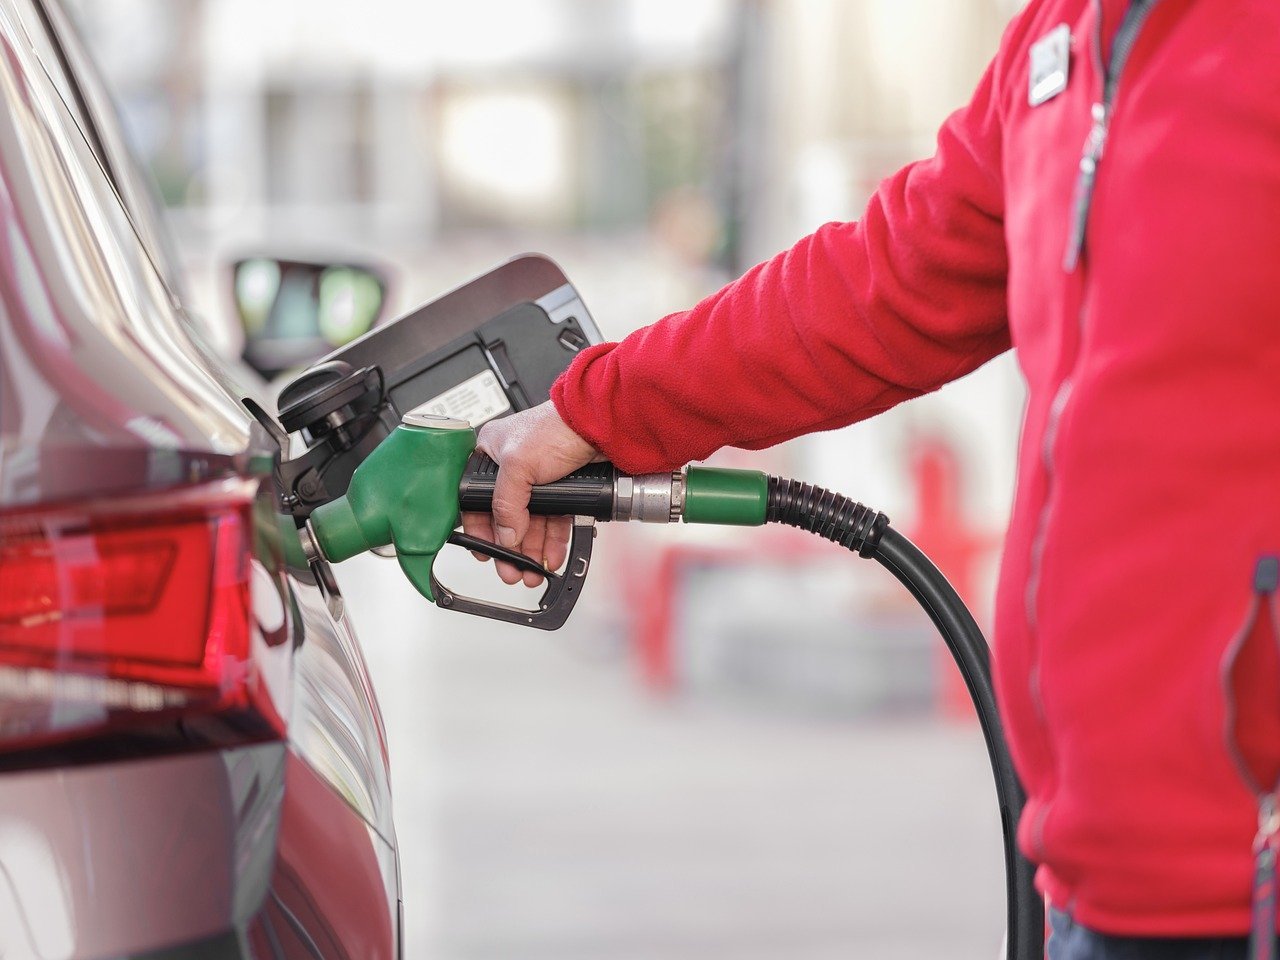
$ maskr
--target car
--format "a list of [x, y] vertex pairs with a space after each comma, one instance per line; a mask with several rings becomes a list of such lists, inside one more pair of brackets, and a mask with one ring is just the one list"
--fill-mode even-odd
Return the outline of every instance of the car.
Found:
[[184, 298], [178, 269], [146, 179], [128, 149], [110, 101], [66, 14], [55, 0], [0, 0], [0, 421], [0, 956], [8, 958], [395, 958], [401, 954], [401, 906], [385, 732], [356, 636], [301, 555], [295, 523], [280, 513], [273, 477], [280, 444], [243, 401], [271, 410], [265, 382], [242, 363], [217, 356]]

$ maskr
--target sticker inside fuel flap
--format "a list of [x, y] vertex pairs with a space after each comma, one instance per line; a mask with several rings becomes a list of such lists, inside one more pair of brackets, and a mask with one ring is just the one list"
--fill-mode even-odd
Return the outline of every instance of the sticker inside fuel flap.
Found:
[[486, 370], [469, 378], [418, 407], [421, 412], [468, 421], [474, 428], [489, 420], [512, 409], [510, 403], [493, 371]]

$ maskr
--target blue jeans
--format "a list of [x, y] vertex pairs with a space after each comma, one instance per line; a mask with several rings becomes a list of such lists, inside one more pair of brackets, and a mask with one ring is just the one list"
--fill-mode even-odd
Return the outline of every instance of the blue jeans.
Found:
[[1246, 960], [1248, 939], [1240, 937], [1219, 937], [1180, 939], [1145, 937], [1115, 937], [1097, 933], [1074, 922], [1068, 914], [1051, 908], [1049, 912], [1051, 931], [1046, 953], [1047, 960]]

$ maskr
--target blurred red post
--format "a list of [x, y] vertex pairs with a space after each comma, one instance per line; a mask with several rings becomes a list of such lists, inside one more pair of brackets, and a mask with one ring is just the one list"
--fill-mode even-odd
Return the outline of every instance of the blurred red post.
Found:
[[[980, 599], [978, 593], [983, 560], [999, 542], [998, 536], [969, 524], [964, 514], [960, 464], [954, 446], [940, 436], [929, 436], [916, 441], [911, 452], [911, 471], [915, 480], [917, 497], [914, 527], [907, 536], [930, 557], [948, 579], [959, 596], [972, 610]], [[943, 659], [938, 707], [943, 715], [954, 718], [973, 718], [975, 714], [968, 692], [948, 650], [940, 645], [939, 656]]]
[[749, 543], [729, 546], [701, 546], [676, 543], [659, 548], [654, 559], [646, 565], [644, 574], [634, 579], [641, 587], [630, 592], [635, 644], [643, 683], [652, 693], [665, 694], [673, 692], [678, 684], [675, 661], [681, 593], [685, 585], [683, 580], [690, 569], [700, 566], [748, 566], [762, 562], [762, 557], [774, 562], [800, 561], [822, 551], [824, 544], [798, 531], [785, 528], [753, 531]]
[[676, 604], [680, 563], [680, 550], [669, 547], [660, 550], [649, 577], [651, 589], [639, 592], [635, 599], [636, 648], [638, 653], [642, 680], [646, 688], [655, 693], [664, 694], [671, 692], [674, 686], [674, 669], [672, 661], [672, 639], [674, 611]]

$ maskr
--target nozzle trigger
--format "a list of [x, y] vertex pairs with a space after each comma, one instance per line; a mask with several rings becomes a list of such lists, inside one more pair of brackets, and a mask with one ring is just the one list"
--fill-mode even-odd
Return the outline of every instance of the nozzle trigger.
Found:
[[559, 579], [560, 575], [548, 569], [527, 555], [503, 547], [497, 544], [463, 533], [455, 532], [448, 538], [448, 543], [475, 552], [480, 553], [493, 559], [507, 562], [523, 572], [533, 572], [541, 575], [549, 581]]
[[483, 601], [457, 594], [439, 582], [432, 567], [430, 574], [430, 596], [439, 607], [538, 629], [555, 630], [565, 623], [577, 601], [589, 569], [595, 533], [595, 521], [592, 517], [576, 516], [573, 523], [565, 572], [559, 575], [527, 556], [486, 541], [456, 532], [451, 535], [448, 542], [512, 564], [521, 570], [538, 573], [546, 579], [546, 587], [535, 610]]

